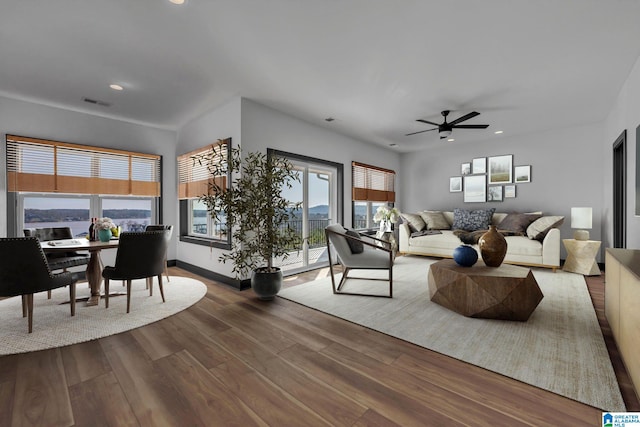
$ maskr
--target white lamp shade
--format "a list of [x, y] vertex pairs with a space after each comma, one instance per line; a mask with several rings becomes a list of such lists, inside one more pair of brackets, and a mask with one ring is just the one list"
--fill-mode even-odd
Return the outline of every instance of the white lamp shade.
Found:
[[592, 208], [588, 207], [575, 207], [571, 209], [571, 228], [578, 229], [592, 229]]

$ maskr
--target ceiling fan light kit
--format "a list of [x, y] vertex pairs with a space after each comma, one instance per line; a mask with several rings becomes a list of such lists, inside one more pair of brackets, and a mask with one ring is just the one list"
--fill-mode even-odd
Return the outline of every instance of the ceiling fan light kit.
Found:
[[449, 137], [452, 133], [452, 130], [450, 129], [444, 129], [439, 131], [439, 135], [440, 139], [444, 139]]
[[416, 120], [419, 122], [429, 124], [437, 127], [421, 131], [405, 134], [408, 136], [430, 131], [438, 129], [440, 139], [448, 139], [452, 134], [453, 129], [459, 128], [460, 129], [485, 129], [489, 126], [488, 124], [466, 125], [458, 124], [464, 121], [468, 120], [480, 114], [475, 111], [462, 116], [448, 123], [447, 121], [447, 117], [450, 112], [449, 110], [443, 110], [441, 113], [445, 120], [441, 124], [421, 119]]

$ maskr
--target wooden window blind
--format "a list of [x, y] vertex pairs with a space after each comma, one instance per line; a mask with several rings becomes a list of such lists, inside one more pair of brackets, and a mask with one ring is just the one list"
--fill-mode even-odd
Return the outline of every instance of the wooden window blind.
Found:
[[215, 181], [217, 185], [223, 188], [227, 188], [227, 176], [220, 176], [212, 177], [206, 164], [194, 160], [194, 156], [206, 156], [210, 158], [215, 162], [226, 163], [228, 158], [231, 145], [231, 137], [224, 140], [219, 140], [211, 145], [181, 155], [177, 157], [178, 167], [178, 198], [182, 200], [197, 198], [210, 192], [210, 185]]
[[352, 199], [355, 201], [393, 202], [395, 202], [395, 191], [394, 187], [395, 177], [395, 171], [352, 161]]
[[160, 176], [161, 156], [134, 152], [23, 137], [11, 135], [6, 135], [7, 155], [7, 190], [14, 192], [35, 192], [81, 194], [127, 195], [159, 197], [161, 192]]

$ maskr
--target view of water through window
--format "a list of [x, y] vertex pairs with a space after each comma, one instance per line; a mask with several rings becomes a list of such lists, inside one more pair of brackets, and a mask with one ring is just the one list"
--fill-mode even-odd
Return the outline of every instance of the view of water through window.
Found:
[[[90, 198], [30, 197], [24, 197], [24, 228], [70, 227], [74, 237], [83, 237], [87, 235], [91, 223], [90, 212]], [[121, 227], [122, 231], [143, 231], [147, 225], [152, 224], [152, 199], [127, 199], [102, 199], [102, 217], [110, 217], [116, 225]]]

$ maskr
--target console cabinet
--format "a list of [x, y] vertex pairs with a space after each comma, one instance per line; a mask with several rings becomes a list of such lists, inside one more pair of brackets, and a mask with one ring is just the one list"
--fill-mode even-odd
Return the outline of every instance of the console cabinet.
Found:
[[633, 383], [636, 394], [640, 396], [640, 261], [640, 250], [617, 249], [607, 248], [605, 258], [605, 314], [626, 368]]

